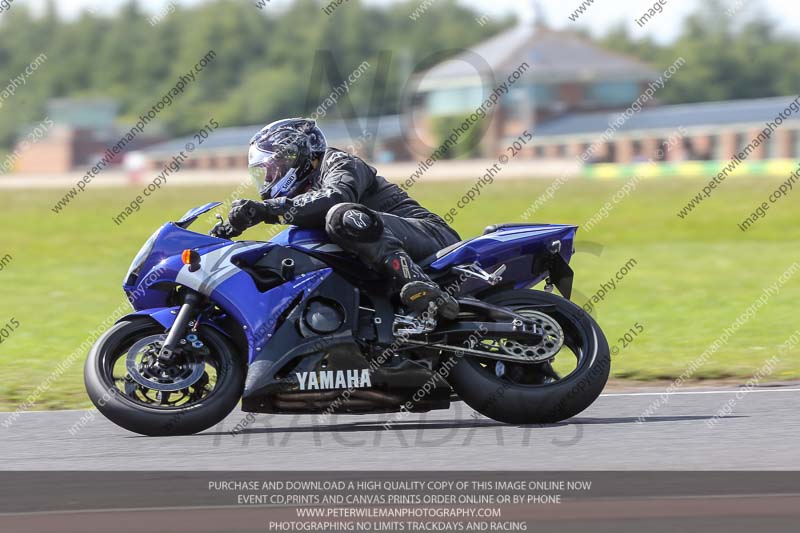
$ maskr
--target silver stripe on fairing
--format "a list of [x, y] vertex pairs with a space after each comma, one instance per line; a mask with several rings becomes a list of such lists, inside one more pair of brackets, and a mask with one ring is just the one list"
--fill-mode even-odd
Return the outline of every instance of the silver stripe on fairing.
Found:
[[314, 251], [323, 252], [343, 252], [344, 250], [338, 245], [331, 243], [324, 243], [319, 245], [310, 247], [308, 248]]
[[230, 257], [236, 254], [263, 247], [265, 243], [250, 244], [239, 242], [232, 245], [215, 250], [202, 256], [200, 269], [194, 272], [189, 272], [189, 265], [184, 265], [176, 277], [176, 282], [195, 290], [208, 297], [222, 283], [241, 270], [230, 262]]

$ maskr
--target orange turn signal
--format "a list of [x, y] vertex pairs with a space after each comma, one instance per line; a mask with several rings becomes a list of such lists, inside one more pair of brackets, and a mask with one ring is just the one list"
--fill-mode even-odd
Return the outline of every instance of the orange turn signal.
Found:
[[201, 257], [199, 253], [196, 250], [186, 249], [182, 252], [181, 256], [183, 264], [188, 265], [190, 272], [195, 272], [200, 269]]

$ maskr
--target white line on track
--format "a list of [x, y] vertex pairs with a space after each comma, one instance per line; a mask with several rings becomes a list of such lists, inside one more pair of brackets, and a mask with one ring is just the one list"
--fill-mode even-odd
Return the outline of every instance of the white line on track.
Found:
[[[722, 390], [683, 391], [671, 392], [664, 391], [656, 392], [607, 393], [601, 394], [601, 397], [621, 397], [644, 396], [679, 395], [696, 395], [719, 394], [735, 394], [740, 392], [751, 393], [772, 393], [795, 392], [800, 392], [800, 388], [778, 388], [756, 389], [749, 389], [745, 387], [734, 389]], [[20, 415], [27, 414], [82, 412], [88, 411], [92, 409], [72, 409], [68, 410], [36, 411], [4, 412], [0, 412], [0, 415], [7, 415], [16, 414]]]
[[790, 392], [800, 392], [800, 388], [751, 389], [744, 387], [738, 389], [726, 390], [692, 391], [669, 392], [665, 390], [661, 392], [644, 392], [622, 393], [613, 393], [601, 394], [601, 397], [632, 396], [651, 396], [672, 395], [692, 395], [715, 394], [736, 394], [740, 392], [751, 393], [767, 393]]

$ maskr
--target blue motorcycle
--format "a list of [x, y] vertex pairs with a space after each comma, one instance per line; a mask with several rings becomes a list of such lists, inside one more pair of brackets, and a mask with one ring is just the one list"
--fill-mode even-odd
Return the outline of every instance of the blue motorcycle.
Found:
[[[457, 243], [420, 262], [432, 279], [458, 299], [461, 313], [453, 321], [437, 317], [434, 309], [412, 316], [387, 287], [387, 281], [327, 239], [324, 231], [290, 227], [267, 242], [231, 241], [187, 230], [199, 216], [221, 205], [217, 201], [191, 210], [178, 221], [165, 224], [148, 239], [133, 261], [123, 286], [134, 309], [99, 339], [89, 353], [84, 374], [87, 392], [98, 410], [117, 425], [137, 433], [154, 436], [194, 434], [218, 424], [242, 401], [242, 411], [255, 413], [328, 414], [406, 413], [445, 409], [459, 399], [487, 417], [510, 424], [555, 423], [585, 410], [601, 393], [610, 371], [609, 346], [599, 326], [583, 309], [569, 301], [573, 279], [570, 262], [576, 225], [508, 224], [488, 226], [483, 235]], [[542, 281], [544, 290], [530, 290]]]

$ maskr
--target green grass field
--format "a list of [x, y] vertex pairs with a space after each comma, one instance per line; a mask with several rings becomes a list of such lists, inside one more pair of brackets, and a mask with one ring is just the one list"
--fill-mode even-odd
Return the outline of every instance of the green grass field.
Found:
[[[713, 342], [795, 261], [800, 261], [800, 214], [796, 199], [791, 196], [772, 206], [767, 216], [745, 234], [736, 227], [776, 186], [780, 180], [744, 179], [726, 181], [684, 221], [675, 214], [702, 186], [702, 180], [644, 181], [589, 232], [580, 231], [573, 267], [576, 273], [574, 300], [582, 304], [632, 258], [637, 264], [596, 309], [595, 315], [613, 346], [622, 346], [618, 339], [638, 322], [645, 330], [614, 358], [614, 377], [648, 380], [676, 377]], [[138, 191], [133, 189], [90, 189], [58, 216], [50, 210], [62, 190], [3, 191], [0, 202], [0, 225], [5, 231], [0, 243], [0, 259], [9, 254], [13, 259], [0, 270], [0, 329], [13, 317], [20, 325], [0, 346], [0, 409], [14, 410], [124, 299], [119, 285], [134, 254], [157, 226], [204, 202], [228, 198], [233, 187], [162, 190], [119, 228], [111, 220]], [[703, 379], [751, 377], [773, 354], [782, 357], [769, 382], [800, 378], [800, 350], [795, 348], [780, 356], [776, 348], [800, 328], [796, 310], [800, 301], [800, 276], [794, 276], [692, 377]], [[478, 235], [487, 224], [522, 220], [522, 214], [550, 183], [544, 180], [497, 181], [457, 215], [454, 225], [463, 237]], [[580, 224], [588, 220], [620, 188], [623, 182], [576, 179], [567, 184], [530, 221]], [[39, 398], [35, 408], [58, 408], [88, 406], [82, 383], [81, 360], [68, 368]], [[412, 192], [428, 207], [443, 214], [472, 186], [472, 180], [417, 184]], [[247, 238], [257, 239], [264, 226], [248, 231]], [[210, 224], [205, 220], [193, 229], [206, 231]]]

